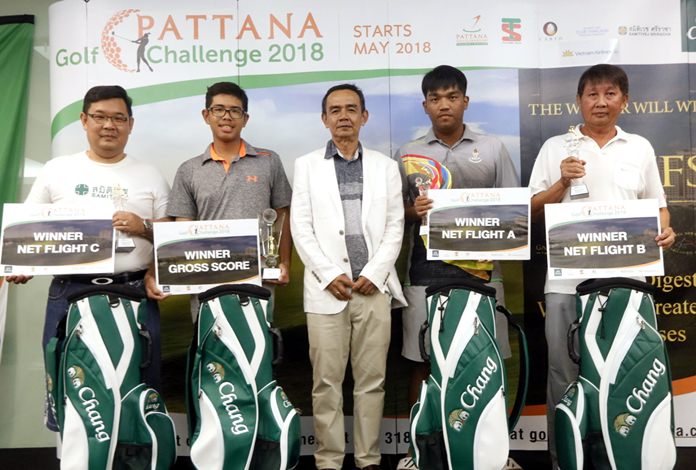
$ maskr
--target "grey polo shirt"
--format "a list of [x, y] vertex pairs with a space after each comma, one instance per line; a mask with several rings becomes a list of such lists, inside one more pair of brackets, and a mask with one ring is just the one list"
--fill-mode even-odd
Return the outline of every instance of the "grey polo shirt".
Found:
[[279, 157], [276, 153], [268, 149], [256, 148], [244, 141], [245, 153], [231, 163], [229, 172], [224, 171], [223, 163], [212, 159], [209, 145], [204, 153], [183, 163], [177, 170], [167, 208], [167, 215], [174, 217], [182, 217], [197, 220], [214, 220], [256, 218], [264, 209], [289, 207], [291, 200], [291, 188]]
[[[405, 203], [413, 202], [418, 195], [417, 180], [437, 180], [439, 189], [519, 187], [519, 178], [506, 149], [498, 138], [472, 131], [469, 126], [465, 126], [464, 136], [451, 147], [438, 139], [431, 128], [424, 136], [407, 143], [397, 150], [394, 158], [401, 162], [399, 166], [402, 178], [402, 188]], [[410, 261], [409, 278], [412, 285], [428, 285], [439, 282], [446, 282], [456, 278], [467, 278], [469, 273], [458, 267], [441, 261], [427, 261], [425, 246], [419, 234], [421, 223], [415, 223], [413, 235], [413, 247]]]

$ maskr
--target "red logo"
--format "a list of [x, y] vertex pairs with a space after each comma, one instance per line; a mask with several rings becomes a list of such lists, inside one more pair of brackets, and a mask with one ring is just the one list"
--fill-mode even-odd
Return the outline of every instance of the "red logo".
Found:
[[255, 183], [259, 182], [258, 181], [258, 176], [254, 175], [247, 175], [246, 178], [246, 182]]

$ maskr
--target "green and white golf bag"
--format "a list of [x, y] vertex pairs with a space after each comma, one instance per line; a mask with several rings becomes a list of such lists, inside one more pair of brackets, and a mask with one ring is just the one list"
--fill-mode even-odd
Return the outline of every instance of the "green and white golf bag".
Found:
[[142, 382], [141, 371], [150, 361], [149, 333], [145, 328], [147, 309], [140, 292], [129, 287], [108, 285], [89, 287], [69, 298], [69, 308], [65, 323], [60, 325], [58, 335], [50, 340], [46, 347], [45, 355], [50, 405], [55, 413], [62, 440], [61, 468], [99, 470], [115, 468], [131, 468], [161, 470], [169, 469], [177, 458], [174, 426], [160, 394]]
[[[555, 433], [559, 466], [564, 470], [581, 470], [586, 460], [592, 462], [596, 468], [636, 470], [660, 470], [673, 468], [676, 460], [676, 450], [673, 435], [673, 418], [670, 368], [664, 343], [658, 331], [652, 293], [652, 286], [644, 282], [623, 278], [587, 280], [577, 287], [577, 301], [578, 319], [569, 329], [569, 353], [580, 364], [579, 379], [569, 387], [555, 410]], [[574, 346], [578, 332], [579, 356]]]
[[526, 396], [528, 363], [526, 341], [522, 330], [510, 320], [509, 312], [503, 309], [511, 326], [520, 332], [520, 377], [515, 405], [509, 418], [506, 411], [506, 378], [504, 362], [495, 339], [495, 316], [496, 310], [495, 289], [480, 283], [462, 281], [455, 284], [429, 287], [426, 291], [427, 322], [421, 330], [421, 349], [425, 359], [425, 335], [430, 338], [430, 376], [421, 386], [419, 399], [411, 411], [411, 431], [413, 456], [419, 468], [431, 470], [447, 469], [500, 470], [507, 462], [509, 447], [509, 431], [517, 421]]
[[197, 468], [207, 470], [235, 470], [239, 469], [270, 470], [293, 469], [298, 462], [300, 449], [300, 426], [299, 415], [285, 394], [272, 378], [273, 341], [267, 315], [270, 294], [268, 290], [258, 286], [242, 284], [218, 286], [199, 295], [200, 305], [196, 332], [189, 356], [188, 412], [191, 441], [191, 460]]

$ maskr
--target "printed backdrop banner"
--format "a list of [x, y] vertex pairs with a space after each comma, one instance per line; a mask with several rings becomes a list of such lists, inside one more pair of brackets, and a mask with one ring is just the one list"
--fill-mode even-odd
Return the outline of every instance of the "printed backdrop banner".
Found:
[[[3, 203], [15, 201], [21, 180], [19, 177], [24, 149], [29, 82], [29, 70], [33, 41], [34, 17], [29, 15], [0, 17], [0, 83], [0, 107], [4, 116], [0, 121], [0, 220], [2, 216]], [[1, 358], [5, 326], [8, 287], [4, 280], [0, 278], [0, 356]]]
[[[420, 77], [429, 69], [444, 62], [462, 68], [467, 73], [470, 102], [464, 118], [471, 129], [500, 137], [526, 185], [542, 141], [582, 121], [575, 99], [577, 80], [585, 67], [604, 61], [624, 66], [631, 80], [630, 102], [619, 122], [626, 131], [641, 134], [653, 143], [678, 238], [677, 245], [665, 254], [665, 276], [647, 278], [660, 289], [656, 301], [661, 335], [667, 340], [673, 371], [678, 445], [696, 446], [696, 402], [696, 364], [689, 358], [696, 336], [694, 197], [696, 184], [695, 129], [692, 119], [696, 108], [696, 74], [689, 51], [696, 50], [696, 0], [584, 1], [582, 12], [602, 11], [602, 15], [580, 14], [566, 3], [547, 0], [453, 2], [432, 0], [426, 8], [437, 15], [424, 15], [424, 2], [413, 0], [358, 0], [349, 3], [266, 0], [204, 0], [193, 3], [180, 0], [123, 0], [103, 1], [63, 0], [50, 7], [51, 103], [53, 148], [55, 156], [85, 149], [85, 134], [78, 120], [82, 96], [91, 85], [119, 83], [134, 97], [135, 124], [127, 152], [155, 163], [170, 182], [180, 162], [200, 154], [211, 140], [210, 131], [201, 118], [206, 87], [220, 80], [234, 80], [248, 91], [250, 120], [242, 135], [251, 143], [278, 151], [291, 180], [294, 159], [324, 145], [329, 136], [320, 120], [321, 98], [330, 85], [352, 81], [364, 90], [371, 119], [360, 133], [363, 144], [390, 155], [403, 143], [424, 134], [430, 124], [421, 107]], [[545, 246], [543, 224], [531, 224], [531, 261], [503, 263], [507, 306], [523, 317], [533, 355], [527, 409], [511, 436], [512, 449], [545, 449], [547, 436], [543, 414], [546, 353], [543, 339]], [[277, 371], [279, 381], [305, 416], [311, 415], [311, 369], [306, 353], [306, 330], [302, 308], [302, 267], [298, 259], [293, 263], [290, 286], [276, 289], [276, 325], [283, 329], [286, 361]], [[408, 365], [399, 356], [401, 336], [394, 334], [388, 370], [382, 451], [404, 453], [410, 439], [407, 426]], [[170, 329], [163, 343], [163, 368], [172, 371], [184, 370], [185, 345], [190, 339], [190, 324]], [[163, 327], [187, 317], [188, 303], [175, 300], [162, 304]], [[164, 386], [168, 403], [174, 411], [183, 411], [180, 382]], [[316, 440], [310, 429], [303, 428], [304, 452], [309, 452]], [[345, 396], [345, 411], [350, 414], [352, 399]]]

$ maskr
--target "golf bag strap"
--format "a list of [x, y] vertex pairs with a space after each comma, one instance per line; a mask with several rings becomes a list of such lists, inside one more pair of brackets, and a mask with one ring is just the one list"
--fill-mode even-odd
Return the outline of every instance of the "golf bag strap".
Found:
[[580, 364], [580, 357], [579, 353], [575, 349], [575, 339], [579, 333], [580, 325], [580, 321], [581, 320], [577, 319], [570, 325], [568, 330], [567, 337], [567, 348], [569, 356], [575, 364]]
[[276, 366], [283, 363], [284, 357], [284, 343], [281, 331], [275, 327], [269, 328], [269, 333], [272, 335], [274, 356], [272, 362], [272, 366]]
[[521, 326], [514, 321], [510, 312], [502, 304], [495, 307], [497, 311], [502, 313], [506, 318], [509, 326], [516, 330], [518, 334], [518, 349], [520, 360], [520, 365], [516, 396], [515, 401], [508, 417], [508, 429], [513, 430], [518, 421], [525, 403], [528, 389], [529, 377], [529, 361], [528, 346], [526, 336]]
[[209, 289], [198, 295], [199, 302], [203, 303], [212, 299], [225, 295], [238, 295], [241, 297], [256, 297], [265, 300], [270, 299], [271, 295], [270, 291], [265, 288], [251, 284], [225, 284]]
[[430, 296], [438, 292], [447, 292], [452, 289], [464, 289], [479, 293], [480, 294], [495, 298], [496, 294], [496, 289], [484, 283], [483, 280], [479, 281], [461, 279], [452, 282], [441, 284], [436, 284], [426, 287], [426, 297]]
[[628, 288], [654, 295], [656, 291], [655, 287], [648, 283], [634, 279], [621, 277], [614, 277], [616, 278], [593, 279], [589, 279], [579, 284], [576, 288], [576, 290], [579, 295], [583, 295], [597, 291], [607, 291], [613, 288]]

